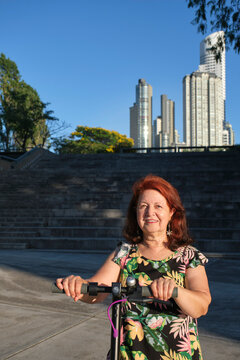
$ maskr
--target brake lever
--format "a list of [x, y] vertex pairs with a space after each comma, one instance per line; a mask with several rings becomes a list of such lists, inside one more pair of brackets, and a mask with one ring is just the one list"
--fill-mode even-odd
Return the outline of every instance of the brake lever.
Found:
[[137, 303], [148, 303], [155, 302], [170, 306], [171, 307], [173, 307], [173, 304], [170, 300], [166, 301], [154, 298], [146, 297], [142, 295], [142, 287], [137, 287], [132, 294], [131, 294], [127, 296], [127, 300], [130, 302]]
[[128, 298], [127, 296], [127, 301], [135, 303], [153, 303], [151, 302], [159, 303], [173, 307], [173, 303], [170, 301], [166, 301], [154, 298], [138, 298], [129, 296]]

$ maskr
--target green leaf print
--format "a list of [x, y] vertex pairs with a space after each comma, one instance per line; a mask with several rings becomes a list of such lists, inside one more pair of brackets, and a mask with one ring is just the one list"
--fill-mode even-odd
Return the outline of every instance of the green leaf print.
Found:
[[150, 315], [145, 318], [145, 322], [148, 327], [154, 330], [157, 328], [160, 330], [162, 330], [166, 323], [166, 316], [163, 317], [163, 316], [156, 314], [152, 314], [154, 315]]
[[129, 330], [126, 334], [125, 341], [125, 345], [126, 343], [127, 347], [132, 347], [133, 343], [133, 341], [129, 335], [130, 335], [130, 331]]
[[140, 286], [146, 286], [151, 284], [152, 282], [152, 281], [148, 275], [146, 273], [142, 272], [140, 273], [135, 273], [135, 277], [138, 281]]
[[145, 356], [143, 352], [139, 351], [133, 351], [132, 354], [134, 360], [148, 360], [146, 356]]
[[129, 274], [127, 270], [126, 269], [122, 269], [124, 270], [121, 270], [120, 277], [120, 281], [122, 285], [122, 286], [126, 286], [126, 280]]
[[137, 259], [135, 258], [133, 258], [127, 262], [126, 267], [128, 272], [131, 273], [134, 271], [132, 270], [136, 270], [138, 267]]
[[130, 360], [131, 358], [131, 351], [125, 346], [120, 346], [120, 360]]
[[140, 316], [142, 317], [146, 317], [148, 315], [149, 311], [150, 311], [148, 307], [140, 305], [141, 304], [136, 304], [136, 308], [140, 311], [138, 312], [141, 312]]
[[126, 309], [125, 318], [130, 318], [135, 320], [139, 320], [140, 318], [140, 317], [137, 312], [131, 311], [131, 309], [129, 308]]
[[145, 332], [144, 330], [145, 337], [148, 343], [153, 347], [155, 351], [159, 352], [163, 352], [165, 349], [166, 351], [168, 350], [168, 346], [162, 336], [159, 330], [157, 329], [151, 329], [148, 327], [144, 327]]

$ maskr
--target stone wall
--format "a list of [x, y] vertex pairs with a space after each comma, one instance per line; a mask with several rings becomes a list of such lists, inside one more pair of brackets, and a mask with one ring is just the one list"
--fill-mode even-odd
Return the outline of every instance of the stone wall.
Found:
[[239, 223], [240, 207], [240, 171], [239, 166], [240, 152], [197, 153], [131, 154], [64, 155], [60, 156], [50, 156], [48, 151], [45, 157], [41, 149], [41, 156], [35, 156], [35, 161], [26, 168], [17, 167], [0, 172], [0, 248], [20, 248], [106, 250], [114, 249], [116, 245], [122, 238], [122, 228], [129, 200], [131, 196], [131, 186], [137, 179], [150, 173], [158, 175], [171, 182], [178, 190], [185, 206], [191, 233], [200, 249], [209, 252], [231, 252], [240, 251], [240, 227]]

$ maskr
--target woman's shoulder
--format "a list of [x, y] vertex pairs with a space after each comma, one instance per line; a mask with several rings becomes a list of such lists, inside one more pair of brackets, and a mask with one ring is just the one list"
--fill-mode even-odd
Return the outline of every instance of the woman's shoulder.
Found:
[[120, 263], [122, 259], [126, 258], [132, 250], [136, 248], [136, 246], [135, 244], [131, 244], [126, 242], [120, 242], [115, 250], [115, 254], [113, 260], [114, 262], [119, 264]]
[[177, 249], [173, 258], [178, 262], [179, 261], [185, 263], [187, 267], [191, 267], [194, 268], [198, 266], [199, 265], [206, 265], [208, 261], [207, 257], [199, 250], [195, 247], [191, 245], [186, 245], [188, 246], [183, 246]]
[[127, 242], [123, 242], [123, 241], [118, 244], [116, 249], [115, 250], [115, 255], [119, 257], [125, 257], [130, 251], [136, 247], [136, 245], [135, 244], [131, 244]]

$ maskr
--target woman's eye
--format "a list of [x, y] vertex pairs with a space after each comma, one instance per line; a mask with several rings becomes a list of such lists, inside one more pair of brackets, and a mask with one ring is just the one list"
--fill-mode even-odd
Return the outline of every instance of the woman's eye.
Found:
[[146, 204], [140, 204], [139, 207], [139, 209], [143, 209], [146, 208]]

